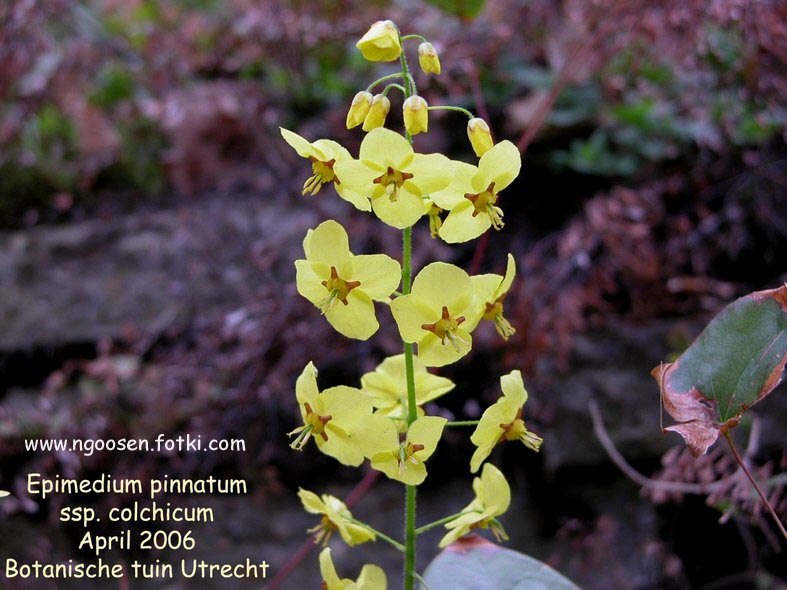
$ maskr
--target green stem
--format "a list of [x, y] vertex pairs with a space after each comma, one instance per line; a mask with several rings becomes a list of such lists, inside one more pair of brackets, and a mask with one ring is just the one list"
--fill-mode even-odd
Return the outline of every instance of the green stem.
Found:
[[382, 92], [382, 94], [386, 97], [391, 88], [395, 88], [399, 90], [404, 94], [406, 93], [405, 89], [402, 85], [395, 83], [386, 86]]
[[403, 75], [398, 72], [391, 74], [382, 77], [376, 80], [367, 87], [367, 92], [371, 92], [374, 87], [388, 80], [397, 78], [401, 78]]
[[415, 39], [419, 40], [422, 42], [427, 42], [426, 38], [420, 35], [416, 34], [409, 34], [405, 36], [403, 36], [399, 39], [403, 42], [404, 41]]
[[382, 540], [388, 543], [399, 551], [404, 553], [405, 549], [404, 545], [403, 545], [389, 536], [379, 531], [367, 524], [354, 518], [350, 518], [349, 520], [355, 524], [367, 529], [378, 537]]
[[418, 528], [415, 531], [416, 535], [419, 535], [427, 531], [444, 524], [465, 514], [474, 513], [479, 511], [464, 511], [443, 518]]
[[468, 110], [461, 107], [454, 106], [448, 105], [436, 105], [434, 106], [428, 106], [427, 109], [428, 111], [439, 110], [446, 110], [459, 112], [464, 114], [471, 119], [475, 117], [473, 113]]
[[476, 426], [479, 422], [479, 420], [469, 420], [467, 421], [452, 421], [445, 424], [446, 427], [457, 427], [472, 426]]
[[[404, 532], [405, 550], [404, 579], [404, 590], [415, 590], [415, 571], [416, 535], [415, 531], [416, 511], [416, 487], [407, 485], [405, 499], [405, 528]], [[411, 343], [404, 343], [404, 348], [407, 388], [408, 407], [407, 420], [408, 428], [417, 418], [417, 408], [414, 376], [413, 347]], [[411, 260], [412, 227], [403, 229], [402, 291], [404, 295], [410, 294], [412, 277]], [[414, 81], [410, 73], [404, 50], [400, 57], [404, 87], [405, 100], [417, 92]], [[405, 137], [412, 146], [412, 137], [405, 128]]]

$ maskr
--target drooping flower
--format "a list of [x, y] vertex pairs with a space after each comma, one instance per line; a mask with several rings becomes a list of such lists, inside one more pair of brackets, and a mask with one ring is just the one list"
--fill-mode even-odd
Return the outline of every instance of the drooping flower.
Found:
[[469, 120], [467, 127], [467, 132], [468, 138], [475, 153], [479, 158], [492, 148], [494, 144], [489, 126], [484, 119], [476, 117]]
[[428, 105], [424, 98], [417, 95], [412, 95], [405, 100], [403, 106], [403, 118], [406, 131], [413, 136], [419, 133], [428, 131]]
[[474, 529], [491, 529], [497, 540], [507, 540], [508, 536], [497, 518], [508, 510], [510, 503], [510, 489], [504, 476], [497, 468], [490, 464], [485, 464], [481, 476], [473, 479], [474, 500], [463, 509], [461, 515], [445, 524], [449, 532], [440, 540], [439, 547], [443, 548], [459, 538], [469, 533]]
[[452, 177], [454, 167], [452, 162], [441, 154], [416, 154], [404, 137], [388, 129], [380, 128], [371, 131], [362, 141], [358, 160], [343, 160], [337, 164], [337, 172], [351, 191], [371, 198], [372, 208], [376, 215], [384, 222], [399, 229], [410, 227], [429, 209], [423, 197], [447, 187]]
[[399, 431], [393, 421], [378, 414], [376, 414], [364, 422], [363, 433], [358, 436], [365, 454], [370, 459], [372, 468], [382, 471], [390, 478], [400, 481], [408, 485], [418, 485], [426, 478], [427, 472], [424, 463], [434, 452], [441, 436], [443, 428], [447, 420], [441, 417], [429, 416], [420, 417], [409, 426], [404, 443], [400, 441]]
[[340, 499], [328, 494], [324, 494], [320, 497], [308, 490], [299, 489], [298, 495], [306, 512], [323, 515], [319, 524], [307, 531], [315, 534], [315, 543], [320, 543], [325, 546], [334, 532], [338, 531], [341, 537], [349, 546], [353, 546], [370, 541], [375, 541], [376, 535], [371, 530], [354, 522], [352, 514], [345, 504]]
[[355, 581], [346, 578], [340, 579], [331, 558], [331, 549], [326, 547], [319, 555], [319, 560], [321, 575], [323, 581], [322, 590], [387, 590], [387, 579], [384, 571], [378, 566], [370, 564], [364, 565], [357, 580]]
[[393, 61], [400, 57], [402, 50], [399, 33], [394, 23], [390, 20], [376, 21], [356, 44], [356, 47], [360, 50], [364, 58], [370, 61]]
[[376, 94], [373, 98], [369, 109], [363, 121], [362, 129], [367, 132], [383, 126], [391, 107], [390, 101], [384, 94]]
[[363, 123], [372, 105], [373, 97], [369, 91], [360, 91], [354, 96], [346, 118], [346, 128], [351, 129]]
[[483, 234], [490, 226], [500, 230], [503, 226], [503, 212], [497, 205], [499, 193], [513, 182], [518, 175], [521, 167], [521, 159], [518, 149], [509, 141], [503, 141], [490, 149], [481, 157], [478, 167], [463, 163], [457, 162], [453, 181], [446, 189], [435, 192], [430, 197], [440, 208], [451, 210], [440, 230], [440, 235], [446, 242], [455, 243], [467, 241]]
[[361, 211], [371, 211], [371, 206], [368, 199], [348, 189], [341, 181], [335, 170], [335, 164], [344, 160], [352, 160], [350, 153], [342, 146], [333, 140], [321, 139], [311, 143], [301, 136], [284, 128], [279, 128], [283, 138], [300, 156], [311, 160], [313, 174], [306, 181], [303, 186], [302, 194], [316, 195], [325, 183], [332, 183], [338, 195], [352, 204]]
[[514, 370], [510, 374], [501, 376], [500, 381], [503, 396], [484, 412], [475, 430], [471, 436], [471, 441], [477, 447], [471, 458], [470, 468], [473, 473], [477, 472], [479, 467], [487, 458], [498, 443], [508, 440], [520, 440], [526, 447], [538, 452], [543, 441], [541, 437], [527, 430], [525, 422], [522, 418], [524, 405], [528, 396], [519, 370]]
[[291, 446], [299, 451], [312, 437], [321, 451], [346, 465], [357, 466], [363, 462], [364, 455], [354, 435], [362, 422], [372, 414], [373, 407], [368, 397], [358, 389], [346, 386], [336, 386], [320, 392], [317, 385], [317, 369], [310, 361], [296, 381], [296, 395], [304, 425], [290, 432], [288, 436], [296, 436]]
[[516, 268], [513, 256], [509, 253], [507, 259], [507, 265], [506, 272], [504, 277], [494, 274], [479, 275], [471, 277], [478, 302], [483, 306], [482, 313], [482, 318], [493, 322], [498, 333], [506, 340], [517, 331], [504, 316], [504, 301], [516, 274]]
[[[399, 428], [400, 432], [405, 432], [408, 409], [407, 383], [405, 361], [405, 356], [401, 354], [387, 358], [372, 372], [364, 374], [361, 379], [361, 388], [370, 398], [373, 406], [377, 409], [376, 413], [393, 420]], [[455, 387], [454, 383], [449, 379], [435, 375], [429, 373], [417, 356], [413, 360], [416, 402], [419, 414], [423, 416], [423, 411], [420, 406], [443, 395]]]
[[441, 72], [441, 66], [438, 55], [433, 45], [428, 42], [424, 42], [419, 45], [418, 50], [419, 64], [423, 72], [427, 74], [432, 74], [439, 75]]
[[462, 269], [446, 263], [436, 262], [425, 266], [414, 280], [410, 294], [399, 297], [392, 301], [390, 306], [401, 336], [405, 342], [418, 344], [418, 358], [427, 366], [443, 366], [454, 362], [469, 352], [472, 345], [471, 333], [480, 320], [480, 310], [476, 303], [470, 277]]
[[330, 324], [339, 332], [347, 337], [365, 340], [375, 333], [379, 326], [372, 301], [386, 301], [399, 285], [401, 270], [399, 263], [383, 254], [367, 255], [354, 255], [350, 252], [347, 233], [337, 221], [328, 220], [308, 232], [303, 243], [306, 259], [295, 260], [297, 291], [321, 310]]

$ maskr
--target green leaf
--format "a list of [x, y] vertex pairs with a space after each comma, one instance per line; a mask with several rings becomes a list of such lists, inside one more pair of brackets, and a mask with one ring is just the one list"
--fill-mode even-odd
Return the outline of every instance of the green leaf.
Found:
[[722, 310], [708, 325], [690, 347], [673, 363], [657, 366], [652, 373], [660, 385], [664, 407], [678, 423], [665, 429], [677, 432], [682, 436], [694, 455], [704, 454], [721, 433], [736, 425], [743, 412], [755, 404], [773, 390], [780, 381], [787, 357], [787, 285], [777, 289], [752, 293], [735, 301]]
[[428, 3], [436, 6], [448, 13], [464, 18], [472, 18], [478, 15], [483, 9], [485, 4], [485, 0], [427, 0]]
[[518, 552], [495, 545], [476, 535], [472, 535], [459, 540], [442, 551], [426, 569], [420, 590], [580, 590], [577, 586], [544, 563]]

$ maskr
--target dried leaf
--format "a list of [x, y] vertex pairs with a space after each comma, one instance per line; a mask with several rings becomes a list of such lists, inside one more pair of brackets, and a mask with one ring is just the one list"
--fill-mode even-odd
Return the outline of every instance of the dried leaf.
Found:
[[664, 408], [679, 424], [664, 429], [680, 433], [694, 456], [701, 455], [728, 429], [736, 425], [742, 413], [771, 392], [779, 384], [787, 358], [787, 285], [776, 289], [752, 293], [735, 301], [720, 312], [686, 351], [673, 363], [660, 365], [651, 372], [660, 385]]

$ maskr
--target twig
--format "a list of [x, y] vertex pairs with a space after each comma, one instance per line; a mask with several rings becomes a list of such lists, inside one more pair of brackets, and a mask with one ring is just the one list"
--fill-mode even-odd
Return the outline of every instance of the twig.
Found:
[[771, 504], [749, 470], [744, 460], [738, 452], [729, 430], [726, 430], [724, 435], [735, 458], [740, 467], [747, 477], [765, 505], [777, 526], [780, 530], [784, 538], [787, 539], [787, 531]]
[[[642, 475], [626, 461], [614, 445], [606, 430], [596, 401], [592, 400], [588, 403], [595, 434], [612, 462], [630, 479], [643, 487], [660, 491], [701, 495], [709, 494], [728, 482], [728, 478], [707, 484], [698, 484], [679, 482], [668, 482], [655, 480]], [[735, 477], [733, 474], [730, 478]]]

